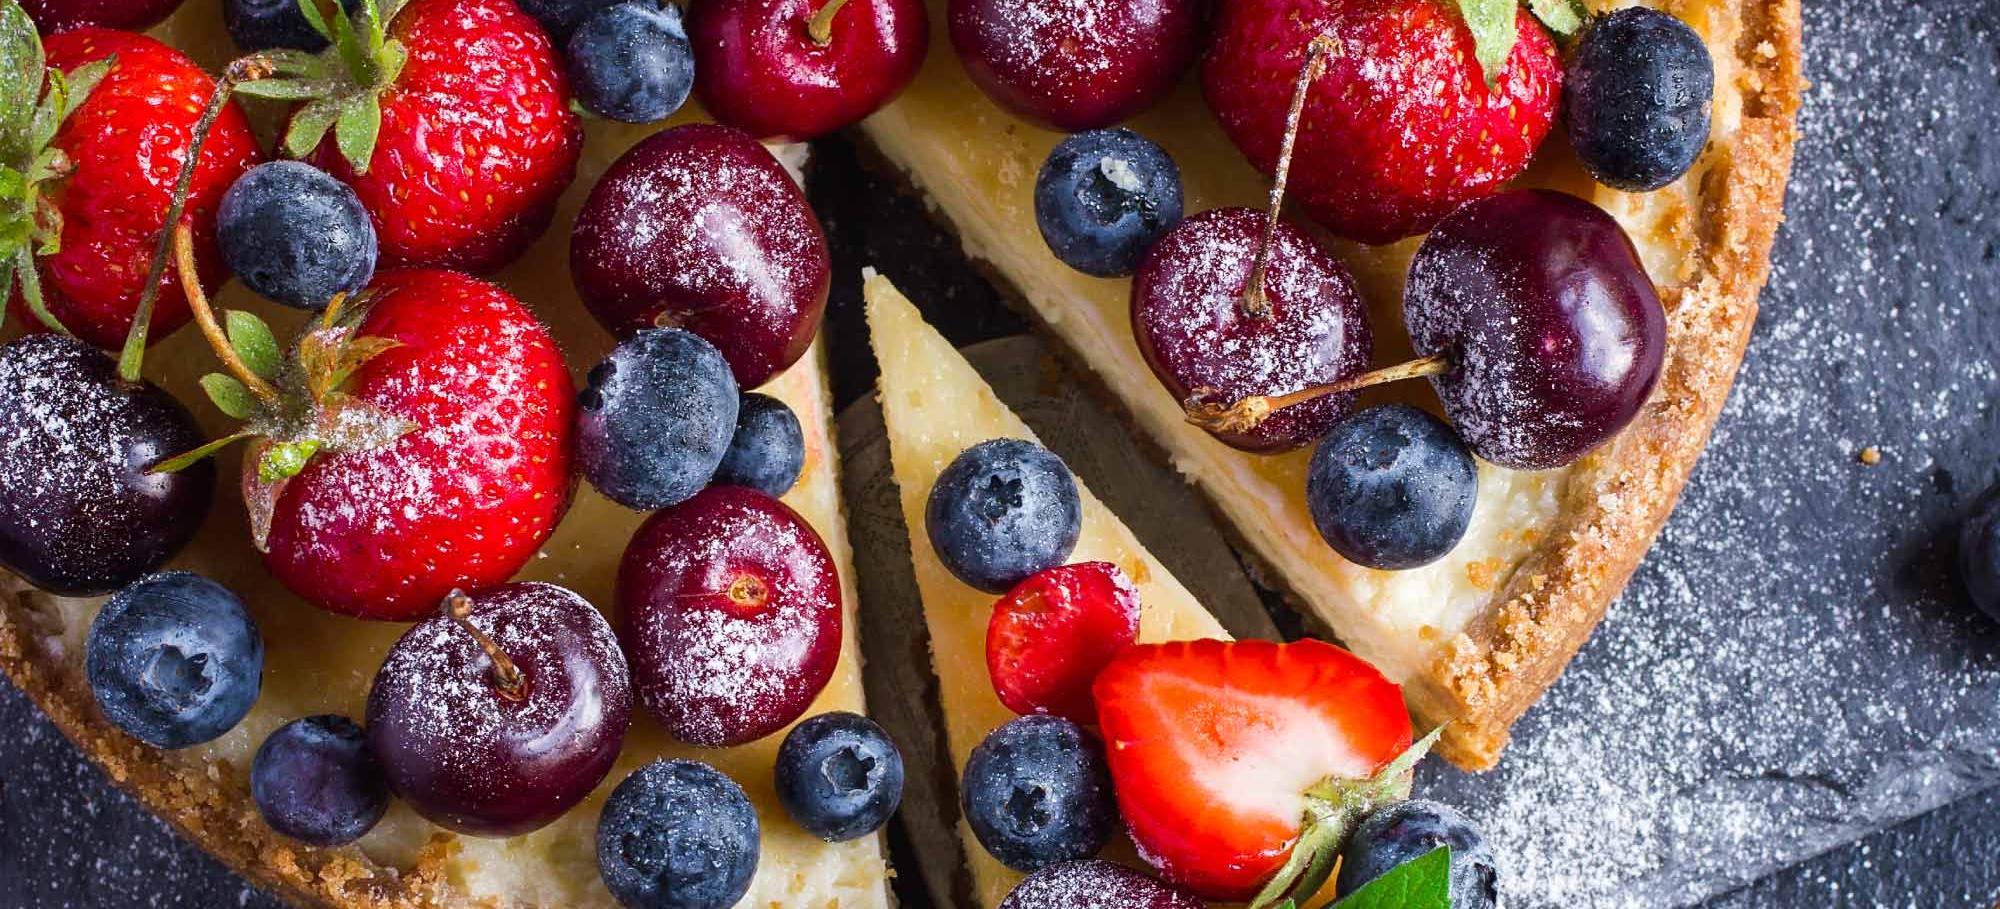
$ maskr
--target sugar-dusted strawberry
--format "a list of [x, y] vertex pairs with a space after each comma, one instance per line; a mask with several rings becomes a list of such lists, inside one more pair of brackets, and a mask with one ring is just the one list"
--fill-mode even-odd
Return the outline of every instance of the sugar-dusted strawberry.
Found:
[[[0, 290], [8, 293], [15, 316], [28, 315], [40, 300], [49, 318], [95, 346], [112, 349], [124, 342], [133, 322], [173, 192], [204, 107], [215, 88], [215, 80], [178, 51], [144, 35], [85, 27], [50, 36], [46, 41], [47, 92], [43, 94], [42, 47], [11, 4], [11, 12], [0, 12], [0, 40], [8, 44], [8, 59], [28, 64], [13, 73], [0, 112]], [[211, 288], [225, 277], [215, 243], [215, 212], [224, 190], [263, 156], [240, 107], [223, 107], [194, 170], [182, 223], [192, 225], [200, 280]], [[163, 274], [148, 336], [162, 337], [186, 323], [189, 310], [173, 274]]]
[[141, 31], [161, 22], [177, 9], [184, 0], [21, 0], [28, 14], [42, 31], [50, 34], [71, 29], [90, 26], [135, 31]]
[[353, 17], [328, 15], [332, 0], [312, 0], [318, 22], [332, 38], [332, 47], [317, 57], [275, 51], [276, 77], [246, 82], [238, 90], [266, 97], [308, 100], [295, 111], [284, 141], [287, 152], [309, 160], [353, 187], [374, 218], [384, 267], [447, 267], [483, 274], [512, 262], [548, 227], [558, 199], [573, 178], [583, 139], [580, 120], [568, 107], [571, 92], [562, 66], [544, 30], [512, 0], [410, 0], [384, 29], [378, 0]]
[[1117, 566], [1105, 561], [1053, 567], [1028, 577], [996, 603], [987, 629], [986, 656], [989, 673], [1001, 702], [1019, 714], [1052, 713], [1086, 724], [1094, 723], [1097, 715], [1090, 688], [1099, 671], [1118, 653], [1136, 641], [1140, 625], [1141, 603], [1138, 590]]
[[[559, 521], [571, 496], [574, 390], [561, 354], [545, 327], [508, 292], [478, 279], [443, 270], [384, 271], [355, 302], [336, 299], [293, 345], [286, 363], [268, 329], [249, 313], [231, 312], [220, 326], [199, 294], [192, 299], [197, 318], [230, 374], [212, 373], [201, 382], [219, 409], [246, 422], [242, 431], [162, 466], [171, 471], [233, 441], [251, 439], [242, 481], [255, 539], [271, 572], [300, 596], [329, 611], [373, 619], [407, 621], [426, 615], [454, 588], [479, 589], [506, 581], [528, 562]], [[176, 232], [176, 255], [186, 257], [188, 230]]]
[[1323, 883], [1354, 822], [1375, 804], [1407, 796], [1409, 771], [1431, 740], [1411, 748], [1411, 725], [1399, 688], [1364, 660], [1326, 642], [1198, 641], [1128, 647], [1101, 672], [1093, 688], [1120, 808], [1139, 851], [1168, 880], [1210, 900], [1272, 905], [1288, 896], [1309, 897]]
[[[1292, 191], [1312, 217], [1340, 235], [1375, 244], [1420, 233], [1464, 202], [1494, 193], [1523, 170], [1554, 121], [1562, 79], [1561, 61], [1548, 31], [1516, 4], [1456, 4], [1446, 0], [1235, 0], [1220, 4], [1202, 67], [1205, 95], [1227, 134], [1261, 171], [1273, 173], [1283, 144], [1290, 102], [1311, 42], [1321, 37], [1335, 49], [1324, 56], [1306, 100], [1291, 173]], [[1499, 18], [1471, 29], [1458, 7], [1481, 7]]]

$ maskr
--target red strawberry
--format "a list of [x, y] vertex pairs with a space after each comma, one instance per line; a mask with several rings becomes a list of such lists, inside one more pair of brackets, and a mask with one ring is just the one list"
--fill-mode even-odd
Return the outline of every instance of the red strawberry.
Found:
[[1118, 653], [1136, 641], [1140, 625], [1141, 604], [1138, 591], [1122, 571], [1110, 562], [1094, 562], [1050, 568], [1027, 578], [996, 603], [987, 631], [986, 660], [995, 689], [1002, 703], [1019, 714], [1053, 713], [1084, 724], [1094, 723], [1097, 713], [1090, 686], [1100, 670]]
[[[40, 294], [50, 314], [68, 329], [97, 347], [116, 348], [128, 335], [173, 192], [198, 121], [216, 82], [180, 52], [144, 35], [86, 27], [48, 37], [45, 45], [49, 69], [69, 75], [62, 87], [71, 111], [45, 149], [27, 149], [28, 161], [0, 163], [41, 179], [13, 193], [0, 182], [0, 225], [9, 220], [8, 208], [33, 212], [30, 236], [12, 236], [0, 229], [0, 262], [20, 266], [25, 245], [33, 251]], [[214, 240], [216, 206], [235, 179], [263, 158], [243, 111], [233, 103], [224, 108], [196, 166], [182, 223], [193, 225], [200, 280], [212, 289], [226, 276]], [[185, 324], [190, 312], [172, 270], [164, 274], [148, 337], [160, 338]], [[10, 299], [16, 315], [26, 315], [26, 276], [17, 273]], [[114, 61], [91, 89], [98, 62]], [[35, 168], [36, 157], [52, 166]]]
[[[379, 416], [405, 424], [400, 436], [313, 458], [274, 495], [265, 560], [271, 571], [297, 593], [331, 611], [369, 618], [408, 621], [424, 616], [453, 588], [477, 589], [505, 581], [526, 564], [558, 523], [572, 489], [570, 431], [575, 393], [561, 354], [547, 330], [518, 301], [496, 286], [449, 271], [399, 271], [379, 275], [370, 289], [369, 308], [353, 337], [386, 339], [397, 344], [365, 361], [346, 383], [346, 394]], [[257, 457], [246, 462], [246, 484], [257, 485]]]
[[1110, 767], [1122, 813], [1139, 851], [1169, 880], [1209, 900], [1238, 901], [1258, 894], [1257, 905], [1268, 905], [1287, 895], [1308, 897], [1322, 884], [1353, 821], [1375, 803], [1407, 794], [1407, 772], [1422, 751], [1411, 747], [1411, 726], [1399, 687], [1362, 659], [1328, 643], [1307, 639], [1289, 644], [1203, 640], [1129, 647], [1103, 670], [1094, 686]]
[[1308, 94], [1290, 175], [1292, 191], [1312, 217], [1343, 237], [1381, 244], [1423, 231], [1464, 202], [1494, 193], [1523, 170], [1553, 123], [1563, 72], [1552, 38], [1528, 12], [1513, 8], [1516, 38], [1496, 73], [1482, 70], [1473, 33], [1450, 0], [1233, 0], [1220, 5], [1203, 65], [1204, 94], [1226, 132], [1257, 168], [1273, 174], [1286, 130], [1288, 110], [1309, 42], [1324, 34], [1335, 42]]
[[570, 92], [563, 67], [543, 29], [511, 0], [411, 0], [384, 33], [376, 16], [329, 17], [334, 46], [316, 59], [279, 57], [278, 78], [247, 83], [239, 90], [268, 97], [315, 98], [295, 111], [285, 146], [352, 186], [374, 218], [383, 266], [436, 266], [485, 273], [510, 264], [549, 226], [558, 198], [572, 181], [583, 139], [580, 120], [568, 107]]
[[171, 15], [181, 4], [183, 0], [23, 0], [24, 9], [44, 33], [53, 33], [74, 28], [89, 26], [138, 31], [152, 27]]

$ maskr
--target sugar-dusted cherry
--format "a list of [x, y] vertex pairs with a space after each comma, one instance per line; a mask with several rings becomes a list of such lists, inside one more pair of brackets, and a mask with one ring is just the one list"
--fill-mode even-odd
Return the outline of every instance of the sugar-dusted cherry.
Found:
[[778, 500], [748, 487], [712, 486], [677, 506], [660, 511], [640, 527], [627, 548], [618, 573], [616, 599], [622, 618], [619, 634], [631, 659], [633, 680], [642, 704], [676, 739], [711, 748], [738, 745], [764, 737], [798, 719], [827, 683], [839, 658], [843, 622], [840, 580], [827, 547], [809, 523]]
[[813, 139], [855, 123], [890, 102], [915, 76], [928, 49], [929, 25], [923, 0], [701, 0], [690, 8], [689, 32], [695, 48], [695, 84], [704, 108], [721, 121], [763, 138]]
[[1192, 0], [949, 0], [946, 13], [949, 37], [972, 81], [999, 105], [1042, 126], [1072, 132], [1110, 126], [1150, 107], [1174, 86], [1195, 57], [1201, 18], [1200, 5]]
[[816, 335], [831, 281], [825, 236], [802, 191], [772, 154], [745, 131], [713, 124], [690, 124], [659, 132], [620, 157], [591, 192], [578, 219], [571, 245], [571, 268], [576, 287], [589, 310], [610, 332], [623, 338], [649, 327], [682, 327], [711, 341], [731, 364], [741, 388], [752, 390], [800, 359]]
[[1630, 424], [1650, 396], [1662, 371], [1667, 339], [1665, 311], [1632, 242], [1612, 216], [1586, 200], [1548, 190], [1518, 190], [1465, 205], [1428, 235], [1414, 258], [1405, 292], [1405, 318], [1417, 354], [1441, 359], [1447, 368], [1431, 378], [1457, 431], [1476, 454], [1501, 466], [1532, 470], [1568, 465]]
[[567, 589], [544, 583], [512, 583], [467, 596], [454, 591], [434, 617], [413, 626], [391, 649], [374, 681], [367, 707], [367, 739], [394, 792], [429, 820], [448, 829], [477, 836], [507, 837], [533, 831], [561, 816], [588, 795], [607, 774], [620, 751], [630, 716], [631, 696], [627, 664], [610, 625], [588, 601]]
[[[1266, 238], [1268, 215], [1248, 208], [1224, 208], [1191, 216], [1152, 247], [1133, 276], [1130, 319], [1140, 350], [1158, 378], [1175, 399], [1192, 406], [1285, 394], [1350, 378], [1368, 368], [1373, 339], [1365, 319], [1365, 305], [1349, 270], [1333, 253], [1298, 226], [1282, 218]], [[1272, 414], [1253, 425], [1212, 424], [1208, 427], [1222, 442], [1246, 451], [1279, 452], [1310, 444], [1351, 409], [1352, 395], [1326, 395]], [[1268, 256], [1258, 254], [1268, 242]]]

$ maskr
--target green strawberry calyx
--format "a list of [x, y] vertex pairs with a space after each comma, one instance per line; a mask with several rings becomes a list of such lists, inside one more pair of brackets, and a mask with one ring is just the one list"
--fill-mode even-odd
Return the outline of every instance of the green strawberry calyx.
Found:
[[317, 54], [283, 49], [263, 53], [273, 70], [267, 77], [238, 84], [237, 91], [250, 96], [300, 103], [283, 137], [283, 148], [290, 157], [302, 158], [311, 153], [331, 131], [339, 151], [356, 173], [368, 173], [381, 128], [381, 94], [396, 82], [408, 57], [402, 44], [387, 35], [387, 20], [381, 0], [364, 0], [351, 17], [336, 0], [296, 0], [308, 23], [330, 42], [327, 49]]
[[32, 314], [50, 330], [68, 333], [46, 306], [36, 259], [61, 251], [62, 214], [47, 190], [72, 172], [72, 162], [53, 143], [59, 129], [109, 71], [114, 61], [108, 58], [67, 72], [47, 67], [44, 50], [33, 22], [16, 0], [0, 1], [0, 305], [17, 289]]
[[[182, 280], [197, 322], [225, 369], [202, 376], [199, 384], [217, 409], [242, 423], [237, 431], [159, 463], [152, 472], [175, 473], [238, 442], [251, 442], [246, 463], [255, 467], [244, 483], [253, 539], [260, 550], [264, 549], [277, 501], [286, 484], [320, 454], [368, 450], [389, 445], [415, 426], [349, 393], [350, 380], [364, 365], [401, 344], [396, 340], [358, 333], [369, 308], [367, 296], [337, 295], [315, 321], [308, 324], [288, 349], [282, 349], [267, 323], [247, 311], [226, 311], [218, 321], [196, 280]], [[191, 234], [184, 226], [173, 233], [183, 275], [193, 275]]]
[[1384, 805], [1409, 798], [1414, 768], [1436, 743], [1445, 728], [1438, 726], [1369, 778], [1358, 780], [1339, 776], [1329, 777], [1306, 791], [1302, 830], [1286, 863], [1248, 905], [1249, 909], [1272, 909], [1312, 897], [1321, 889], [1334, 870], [1337, 858], [1360, 819]]

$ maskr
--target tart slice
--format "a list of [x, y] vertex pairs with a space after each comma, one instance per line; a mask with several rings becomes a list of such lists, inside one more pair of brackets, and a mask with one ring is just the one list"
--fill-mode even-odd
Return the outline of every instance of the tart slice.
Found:
[[[634, 720], [616, 765], [591, 796], [550, 825], [524, 837], [484, 839], [449, 834], [397, 803], [374, 830], [350, 847], [313, 849], [274, 833], [260, 818], [247, 787], [252, 755], [273, 729], [301, 717], [331, 713], [359, 719], [382, 658], [408, 626], [334, 616], [300, 601], [264, 569], [250, 541], [238, 486], [226, 482], [200, 534], [170, 566], [211, 577], [243, 598], [267, 646], [262, 693], [251, 713], [226, 736], [194, 748], [162, 753], [120, 734], [99, 715], [84, 675], [84, 640], [102, 599], [51, 597], [7, 576], [0, 605], [0, 667], [64, 733], [142, 803], [250, 880], [299, 904], [377, 909], [479, 905], [515, 909], [612, 909], [618, 905], [600, 880], [594, 834], [605, 798], [630, 772], [657, 758], [683, 758], [711, 764], [744, 787], [759, 816], [762, 848], [755, 877], [741, 906], [813, 909], [886, 909], [891, 903], [881, 839], [874, 835], [830, 845], [795, 824], [777, 801], [774, 764], [785, 729], [738, 748], [702, 749], [675, 742], [651, 721]], [[782, 400], [800, 417], [805, 451], [803, 473], [783, 500], [817, 530], [838, 568], [846, 631], [834, 675], [804, 716], [836, 711], [865, 712], [851, 554], [841, 499], [824, 349], [818, 346], [760, 390]], [[555, 226], [519, 262], [495, 279], [548, 325], [576, 374], [603, 358], [611, 343], [571, 290], [567, 234], [583, 198], [608, 165], [655, 128], [629, 128], [599, 121], [590, 126], [578, 179], [564, 199]], [[622, 549], [646, 515], [620, 507], [581, 483], [564, 520], [519, 578], [562, 585], [608, 611]], [[148, 375], [184, 402], [202, 401], [197, 382], [216, 363], [197, 333], [188, 330], [159, 342], [148, 356]], [[213, 68], [234, 53], [213, 4], [191, 4], [155, 33]], [[256, 311], [284, 337], [297, 327], [301, 314], [262, 303], [234, 284], [216, 300], [218, 308]], [[212, 438], [228, 432], [231, 421], [205, 404], [193, 408]], [[803, 145], [773, 148], [795, 177], [806, 156]], [[237, 453], [220, 466], [234, 476]]]
[[[1030, 428], [1004, 404], [981, 376], [885, 277], [870, 272], [864, 286], [868, 322], [881, 375], [879, 389], [884, 423], [909, 534], [912, 558], [928, 630], [953, 767], [959, 769], [987, 734], [1017, 716], [998, 699], [984, 659], [988, 622], [996, 597], [960, 582], [939, 559], [924, 532], [925, 504], [939, 473], [967, 448], [994, 439], [1036, 440]], [[1070, 558], [1074, 562], [1105, 561], [1117, 565], [1138, 587], [1142, 604], [1139, 640], [1147, 642], [1229, 637], [1219, 622], [1143, 547], [1124, 524], [1079, 483], [1082, 505], [1082, 533]], [[964, 823], [959, 828], [981, 906], [997, 906], [1022, 877], [987, 854]]]
[[[1310, 448], [1270, 457], [1231, 449], [1187, 421], [1181, 400], [1163, 389], [1133, 339], [1129, 280], [1092, 277], [1059, 262], [1039, 235], [1033, 195], [1037, 171], [1061, 135], [1023, 121], [988, 99], [948, 48], [943, 2], [931, 3], [937, 46], [918, 81], [893, 104], [864, 123], [864, 133], [957, 230], [969, 255], [991, 264], [1224, 516], [1278, 582], [1340, 639], [1401, 684], [1424, 727], [1451, 721], [1440, 750], [1462, 767], [1485, 768], [1496, 762], [1512, 724], [1559, 675], [1630, 575], [1668, 514], [1722, 406], [1751, 327], [1787, 179], [1800, 89], [1798, 4], [1793, 0], [1704, 0], [1666, 5], [1698, 32], [1713, 57], [1716, 72], [1712, 138], [1689, 174], [1656, 193], [1626, 194], [1596, 185], [1560, 141], [1549, 141], [1519, 182], [1582, 195], [1616, 216], [1633, 241], [1667, 308], [1669, 341], [1665, 367], [1653, 397], [1638, 419], [1613, 441], [1566, 469], [1524, 473], [1481, 463], [1475, 516], [1462, 542], [1444, 559], [1411, 571], [1379, 572], [1344, 561], [1316, 533], [1303, 496]], [[1229, 205], [1263, 209], [1270, 186], [1219, 129], [1192, 75], [1154, 108], [1125, 125], [1168, 150], [1181, 173], [1188, 215]], [[1379, 366], [1407, 354], [1400, 307], [1404, 276], [1418, 240], [1379, 246], [1333, 242], [1370, 306]], [[1403, 398], [1435, 406], [1421, 383], [1408, 383]]]

